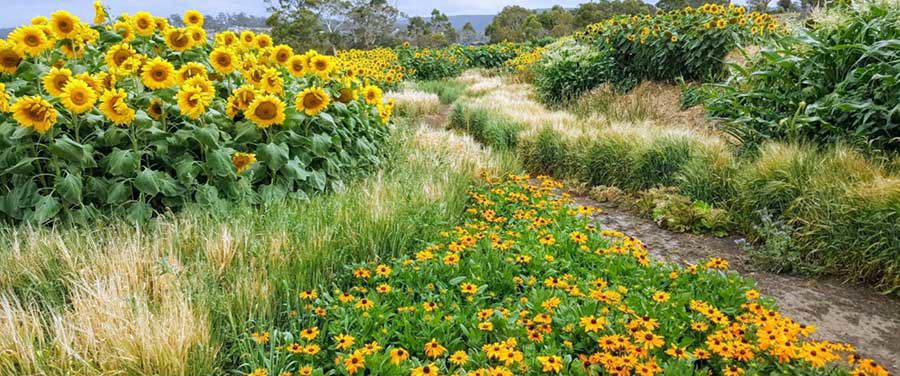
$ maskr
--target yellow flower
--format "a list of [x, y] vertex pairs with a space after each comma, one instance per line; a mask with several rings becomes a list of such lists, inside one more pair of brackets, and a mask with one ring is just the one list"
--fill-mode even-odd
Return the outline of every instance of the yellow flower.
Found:
[[331, 100], [330, 96], [321, 87], [308, 87], [298, 94], [295, 100], [295, 105], [298, 110], [302, 110], [309, 116], [315, 116], [327, 108]]
[[451, 355], [450, 358], [450, 362], [458, 366], [466, 364], [468, 362], [469, 358], [466, 352], [464, 351], [457, 351]]
[[272, 41], [272, 37], [267, 34], [261, 33], [256, 36], [255, 41], [256, 47], [261, 50], [265, 49], [272, 46], [273, 42]]
[[[237, 174], [241, 174], [249, 169], [257, 160], [255, 154], [251, 153], [235, 152], [232, 156], [232, 163], [237, 170]], [[318, 332], [315, 333], [318, 334]]]
[[670, 296], [668, 293], [659, 291], [655, 293], [652, 298], [655, 301], [659, 303], [663, 303], [669, 300]]
[[401, 348], [394, 348], [389, 353], [391, 359], [391, 363], [395, 365], [399, 365], [403, 361], [409, 358], [409, 353], [405, 350]]
[[192, 85], [183, 85], [176, 95], [180, 113], [192, 119], [198, 119], [206, 112], [206, 107], [212, 98], [204, 92], [202, 88]]
[[176, 83], [175, 70], [173, 65], [169, 62], [159, 57], [156, 57], [146, 62], [142, 68], [142, 81], [145, 86], [153, 90], [168, 88], [172, 86]]
[[300, 337], [310, 341], [314, 340], [318, 335], [319, 331], [318, 327], [313, 327], [305, 329], [304, 330], [300, 332]]
[[342, 334], [340, 334], [336, 336], [335, 335], [334, 339], [336, 343], [336, 347], [339, 349], [346, 349], [351, 347], [355, 341], [355, 339], [353, 336]]
[[279, 65], [286, 66], [290, 60], [293, 56], [293, 52], [292, 47], [282, 44], [275, 47], [273, 52], [275, 60]]
[[184, 24], [190, 26], [203, 27], [205, 20], [203, 14], [196, 10], [187, 10], [183, 16], [183, 20]]
[[171, 49], [178, 52], [183, 52], [193, 47], [194, 41], [185, 28], [172, 28], [166, 32], [165, 37], [166, 45]]
[[542, 366], [542, 371], [546, 373], [559, 373], [562, 368], [562, 358], [558, 356], [540, 356], [536, 358]]
[[53, 44], [49, 41], [43, 30], [38, 26], [24, 26], [16, 29], [8, 35], [8, 39], [10, 43], [17, 48], [18, 53], [30, 56], [38, 56]]
[[307, 58], [303, 55], [295, 55], [290, 57], [285, 66], [290, 74], [295, 77], [301, 77], [305, 72], [307, 64]]
[[138, 35], [146, 37], [150, 36], [154, 33], [156, 25], [154, 18], [151, 13], [144, 11], [140, 11], [142, 12], [137, 12], [131, 20], [132, 25], [135, 33]]
[[332, 71], [334, 69], [334, 65], [331, 56], [323, 55], [317, 55], [310, 58], [309, 62], [309, 66], [312, 72], [324, 78], [328, 76]]
[[44, 89], [51, 95], [57, 97], [61, 95], [65, 86], [68, 82], [72, 75], [71, 71], [66, 68], [62, 68], [62, 69], [54, 67], [43, 77], [42, 82]]
[[373, 105], [381, 103], [382, 99], [382, 91], [378, 86], [370, 85], [363, 88], [363, 96], [367, 104]]
[[101, 96], [99, 108], [102, 113], [111, 121], [116, 125], [126, 125], [131, 124], [135, 116], [135, 110], [129, 107], [126, 101], [127, 95], [125, 91], [121, 89], [109, 89]]
[[257, 96], [245, 112], [245, 116], [260, 128], [267, 128], [272, 125], [277, 124], [282, 124], [285, 119], [285, 103], [280, 99], [271, 95]]
[[187, 28], [187, 32], [190, 37], [192, 41], [192, 46], [201, 46], [206, 44], [207, 40], [207, 36], [206, 32], [202, 27], [194, 26], [190, 26]]
[[238, 40], [238, 39], [234, 32], [230, 31], [224, 31], [226, 32], [219, 33], [215, 35], [215, 41], [217, 46], [226, 47], [232, 47]]
[[8, 73], [12, 74], [16, 73], [18, 66], [22, 59], [21, 55], [17, 50], [16, 44], [0, 39], [0, 73]]
[[14, 119], [22, 126], [26, 128], [32, 128], [40, 134], [44, 134], [56, 123], [58, 114], [51, 104], [39, 96], [27, 96], [19, 98], [12, 106], [11, 110]]
[[106, 22], [107, 18], [107, 14], [101, 2], [99, 0], [94, 2], [94, 12], [95, 10], [94, 25], [98, 25]]
[[183, 85], [189, 80], [195, 77], [201, 77], [206, 81], [208, 77], [205, 67], [201, 64], [196, 62], [188, 62], [181, 67], [177, 72], [178, 82]]
[[66, 11], [58, 10], [51, 15], [50, 26], [52, 32], [57, 39], [67, 39], [74, 35], [75, 32], [80, 21], [78, 17]]
[[463, 294], [473, 295], [477, 292], [478, 288], [476, 285], [469, 283], [463, 283], [460, 285], [460, 289]]
[[426, 343], [424, 348], [426, 355], [432, 358], [436, 358], [441, 356], [447, 349], [442, 346], [433, 338], [430, 342]]
[[245, 48], [250, 48], [255, 47], [256, 36], [254, 32], [247, 30], [243, 30], [240, 35], [240, 40], [242, 44]]
[[122, 42], [125, 43], [131, 42], [135, 38], [135, 34], [132, 26], [129, 22], [119, 21], [113, 24], [113, 30], [117, 33], [122, 37]]
[[412, 369], [411, 376], [434, 376], [439, 375], [438, 368], [433, 364], [429, 364], [423, 366]]
[[105, 63], [110, 69], [110, 71], [114, 70], [123, 64], [131, 57], [138, 53], [127, 43], [120, 43], [115, 45], [114, 45], [107, 50], [105, 57]]
[[0, 81], [0, 113], [5, 113], [10, 111], [9, 99], [11, 99], [11, 95], [6, 92], [6, 86]]
[[224, 75], [231, 73], [236, 67], [234, 54], [229, 48], [221, 47], [217, 47], [210, 53], [209, 57], [210, 63], [216, 71]]
[[97, 93], [85, 82], [78, 79], [71, 79], [65, 86], [60, 96], [61, 102], [66, 109], [75, 114], [80, 114], [90, 110], [94, 105], [97, 100]]

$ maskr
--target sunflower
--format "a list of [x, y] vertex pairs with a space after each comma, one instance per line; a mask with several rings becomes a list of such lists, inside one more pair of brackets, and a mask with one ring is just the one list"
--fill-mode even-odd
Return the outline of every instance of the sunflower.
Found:
[[144, 37], [151, 36], [155, 32], [156, 24], [154, 17], [151, 13], [144, 11], [140, 11], [142, 12], [137, 12], [131, 20], [131, 23], [136, 34]]
[[180, 112], [184, 115], [192, 119], [198, 119], [206, 112], [206, 107], [211, 100], [211, 99], [204, 95], [203, 90], [196, 86], [187, 85], [182, 87], [176, 95]]
[[233, 31], [225, 31], [225, 32], [219, 33], [215, 35], [215, 41], [217, 46], [226, 47], [230, 47], [234, 45], [238, 40], [238, 38]]
[[145, 86], [153, 90], [162, 89], [173, 86], [176, 82], [174, 66], [169, 62], [159, 57], [155, 57], [144, 64], [142, 68], [142, 81]]
[[174, 51], [181, 52], [185, 51], [193, 47], [193, 40], [186, 29], [182, 28], [173, 28], [166, 32], [165, 39], [167, 46]]
[[114, 70], [124, 63], [129, 58], [137, 54], [137, 53], [128, 43], [119, 43], [109, 48], [105, 56], [105, 62], [108, 67]]
[[40, 26], [31, 25], [17, 28], [8, 36], [9, 42], [18, 48], [18, 53], [30, 56], [35, 56], [39, 55], [52, 45], [43, 31]]
[[264, 95], [256, 97], [245, 112], [246, 117], [254, 123], [260, 128], [267, 128], [274, 124], [280, 124], [284, 122], [285, 118], [285, 104], [277, 97], [270, 95]]
[[183, 17], [183, 21], [185, 25], [190, 26], [203, 27], [205, 20], [203, 14], [196, 10], [189, 10], [184, 13]]
[[221, 47], [217, 47], [210, 53], [209, 57], [210, 63], [216, 71], [222, 74], [230, 74], [236, 67], [234, 54], [229, 48]]
[[205, 30], [201, 27], [195, 26], [190, 26], [187, 28], [187, 32], [191, 39], [194, 46], [201, 46], [206, 44], [207, 40], [207, 34]]
[[226, 110], [226, 115], [233, 119], [234, 119], [239, 112], [246, 110], [253, 101], [257, 94], [255, 88], [251, 85], [245, 84], [234, 91], [227, 101]]
[[9, 101], [11, 97], [6, 91], [6, 87], [4, 83], [0, 83], [0, 113], [6, 113], [10, 111]]
[[99, 109], [104, 115], [106, 117], [116, 125], [127, 125], [133, 122], [135, 115], [135, 110], [129, 107], [126, 101], [127, 95], [125, 91], [121, 89], [112, 89], [105, 92], [100, 99]]
[[27, 96], [18, 99], [11, 107], [14, 119], [22, 126], [26, 128], [32, 128], [40, 134], [44, 134], [56, 123], [58, 114], [51, 104], [39, 96]]
[[51, 95], [57, 97], [61, 94], [66, 84], [72, 76], [72, 72], [66, 68], [56, 68], [54, 67], [43, 77], [42, 82], [45, 90]]
[[290, 58], [285, 66], [290, 74], [295, 77], [299, 77], [303, 75], [306, 69], [307, 63], [307, 58], [303, 55], [295, 55]]
[[130, 23], [122, 21], [118, 21], [113, 24], [113, 30], [122, 37], [122, 42], [125, 43], [131, 42], [135, 38], [135, 34], [133, 29]]
[[318, 114], [322, 111], [327, 108], [331, 100], [330, 96], [321, 87], [310, 87], [305, 89], [300, 93], [297, 96], [295, 100], [295, 105], [298, 110], [302, 109], [309, 116], [314, 116]]
[[101, 2], [99, 0], [94, 2], [94, 12], [95, 10], [94, 25], [98, 25], [106, 22], [107, 18], [107, 13], [104, 8]]
[[16, 73], [18, 66], [22, 59], [22, 55], [18, 52], [14, 43], [0, 39], [0, 73], [8, 73], [12, 74]]
[[333, 61], [331, 57], [326, 55], [317, 55], [310, 58], [309, 62], [309, 66], [313, 72], [321, 77], [325, 78], [333, 71], [334, 67]]
[[202, 64], [195, 62], [188, 62], [179, 69], [177, 73], [177, 77], [180, 84], [184, 84], [188, 80], [193, 77], [198, 76], [202, 77], [205, 79], [207, 78], [207, 74], [206, 69]]
[[215, 88], [212, 82], [203, 75], [195, 75], [182, 83], [182, 86], [191, 86], [199, 88], [201, 92], [204, 96], [208, 98], [205, 102], [205, 106], [209, 104], [215, 96]]
[[97, 95], [93, 88], [84, 81], [77, 79], [71, 79], [65, 86], [60, 97], [62, 105], [72, 113], [76, 114], [80, 114], [90, 110], [94, 105], [97, 100]]
[[256, 160], [255, 154], [251, 153], [235, 152], [232, 156], [232, 163], [236, 169], [239, 175], [246, 171], [250, 168], [252, 164], [256, 163], [257, 159]]
[[245, 48], [251, 48], [255, 47], [256, 36], [254, 32], [247, 30], [241, 32], [240, 37], [241, 42]]
[[363, 88], [363, 95], [367, 104], [373, 105], [378, 104], [382, 101], [382, 91], [379, 87], [372, 85], [368, 85]]
[[59, 39], [66, 39], [73, 35], [76, 30], [76, 26], [81, 22], [78, 17], [66, 11], [58, 10], [51, 15], [50, 24], [51, 29], [55, 37]]
[[85, 45], [81, 43], [74, 42], [73, 40], [69, 40], [62, 43], [59, 48], [67, 58], [72, 59], [79, 58], [83, 56], [85, 51]]
[[255, 43], [257, 48], [260, 49], [265, 49], [272, 46], [273, 44], [271, 36], [267, 34], [261, 33], [255, 38]]
[[279, 95], [283, 94], [283, 89], [284, 81], [280, 74], [279, 70], [272, 68], [268, 68], [263, 70], [263, 74], [259, 82], [259, 87], [266, 93], [271, 94], [275, 94]]
[[278, 62], [279, 65], [286, 66], [291, 58], [293, 57], [293, 52], [292, 47], [282, 44], [275, 47], [273, 53], [275, 61]]
[[163, 114], [163, 110], [164, 102], [158, 98], [152, 98], [146, 110], [147, 114], [153, 119], [158, 121], [162, 118]]

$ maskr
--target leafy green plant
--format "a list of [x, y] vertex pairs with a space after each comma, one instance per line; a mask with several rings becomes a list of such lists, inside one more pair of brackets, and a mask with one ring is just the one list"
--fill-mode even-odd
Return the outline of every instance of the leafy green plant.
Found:
[[701, 234], [708, 234], [720, 237], [728, 235], [730, 227], [730, 219], [726, 211], [712, 206], [708, 203], [701, 201], [694, 201], [680, 193], [676, 187], [664, 187], [660, 188], [653, 188], [639, 192], [633, 206], [644, 215], [653, 219], [659, 226], [675, 232], [689, 232]]
[[614, 71], [613, 61], [608, 51], [604, 49], [595, 49], [574, 39], [566, 38], [546, 47], [546, 51], [533, 68], [535, 78], [534, 83], [538, 96], [544, 103], [558, 104], [577, 97], [587, 91], [610, 79]]
[[735, 76], [707, 96], [705, 105], [710, 114], [726, 120], [723, 129], [752, 147], [772, 138], [793, 139], [800, 137], [826, 142], [844, 140], [891, 150], [898, 150], [900, 109], [900, 25], [896, 21], [900, 14], [900, 7], [896, 2], [867, 1], [853, 7], [834, 7], [820, 23], [814, 23], [811, 30], [800, 30], [798, 35], [780, 38], [772, 49], [764, 50], [746, 68], [734, 66]]

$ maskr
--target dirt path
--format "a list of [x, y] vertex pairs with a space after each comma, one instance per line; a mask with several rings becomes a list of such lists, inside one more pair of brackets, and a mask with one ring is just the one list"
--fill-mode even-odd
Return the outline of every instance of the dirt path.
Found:
[[878, 294], [864, 287], [849, 286], [832, 281], [776, 274], [755, 270], [747, 256], [735, 243], [736, 238], [718, 238], [671, 232], [660, 228], [653, 222], [608, 204], [600, 203], [585, 197], [578, 197], [572, 194], [577, 203], [603, 208], [603, 212], [595, 217], [604, 228], [617, 230], [642, 240], [648, 247], [652, 255], [660, 259], [682, 263], [696, 263], [714, 256], [727, 259], [732, 269], [755, 280], [761, 292], [776, 299], [782, 312], [798, 321], [816, 325], [818, 330], [814, 337], [818, 339], [850, 343], [862, 354], [885, 366], [893, 374], [900, 374], [900, 302]]

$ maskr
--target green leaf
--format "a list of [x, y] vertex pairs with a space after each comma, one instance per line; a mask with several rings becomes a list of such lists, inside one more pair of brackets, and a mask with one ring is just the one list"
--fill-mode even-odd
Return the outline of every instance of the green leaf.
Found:
[[259, 161], [263, 162], [273, 171], [281, 169], [287, 162], [289, 155], [289, 150], [287, 144], [278, 144], [269, 143], [260, 146], [257, 151], [257, 154]]
[[224, 150], [216, 150], [207, 154], [206, 165], [211, 176], [226, 177], [232, 176], [235, 174], [235, 170], [232, 164], [229, 154]]
[[156, 172], [147, 168], [145, 168], [137, 177], [134, 181], [134, 187], [143, 193], [150, 196], [154, 196], [160, 193], [160, 185], [161, 183], [157, 177]]
[[295, 157], [286, 163], [286, 164], [281, 170], [282, 174], [288, 178], [297, 180], [301, 181], [305, 181], [310, 175], [308, 171], [304, 169], [304, 165], [300, 160]]
[[311, 141], [311, 150], [316, 156], [324, 157], [328, 155], [328, 152], [332, 144], [332, 139], [329, 135], [323, 134], [317, 134], [312, 136]]
[[81, 176], [69, 173], [67, 173], [65, 177], [57, 177], [55, 185], [56, 192], [67, 202], [71, 204], [81, 204], [83, 195], [83, 182]]
[[30, 175], [34, 172], [34, 167], [32, 163], [39, 159], [34, 157], [27, 157], [20, 160], [14, 165], [8, 168], [1, 173], [0, 172], [0, 176], [7, 175], [14, 175], [18, 174], [25, 175]]
[[64, 135], [54, 140], [49, 149], [52, 154], [64, 159], [82, 164], [91, 160], [89, 149], [85, 146], [74, 141], [66, 135]]
[[40, 196], [30, 217], [31, 220], [38, 223], [45, 223], [55, 217], [59, 213], [61, 206], [58, 200], [51, 196]]
[[111, 185], [108, 194], [106, 198], [106, 203], [113, 205], [121, 204], [131, 199], [132, 195], [132, 187], [130, 183], [126, 181], [120, 181]]
[[211, 149], [219, 149], [218, 139], [219, 141], [219, 131], [215, 127], [209, 126], [211, 127], [198, 127], [193, 130], [193, 136], [203, 145]]
[[137, 154], [131, 150], [123, 150], [116, 148], [103, 160], [110, 174], [117, 176], [127, 177], [134, 176], [139, 166], [139, 159]]

